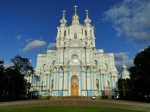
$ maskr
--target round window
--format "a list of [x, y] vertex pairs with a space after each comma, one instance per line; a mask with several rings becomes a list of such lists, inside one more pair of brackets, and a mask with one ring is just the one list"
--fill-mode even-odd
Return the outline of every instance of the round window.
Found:
[[78, 56], [77, 55], [73, 55], [72, 58], [72, 62], [78, 62]]

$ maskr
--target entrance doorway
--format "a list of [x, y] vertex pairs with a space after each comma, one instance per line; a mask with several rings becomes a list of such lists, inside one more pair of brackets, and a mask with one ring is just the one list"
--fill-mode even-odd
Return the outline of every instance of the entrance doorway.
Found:
[[74, 74], [71, 78], [71, 96], [78, 96], [78, 92], [79, 84], [79, 80], [77, 76], [75, 75]]

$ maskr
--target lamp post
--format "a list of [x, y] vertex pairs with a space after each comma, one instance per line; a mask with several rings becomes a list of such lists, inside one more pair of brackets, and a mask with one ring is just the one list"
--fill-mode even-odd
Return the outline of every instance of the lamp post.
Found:
[[40, 96], [41, 88], [40, 84], [40, 80], [41, 72], [39, 78], [38, 76], [39, 86], [39, 98]]
[[88, 95], [87, 82], [87, 69], [88, 69], [87, 65], [86, 54], [86, 46], [85, 48], [85, 61], [86, 67], [85, 65], [86, 75], [86, 88], [87, 94], [87, 98], [88, 100]]
[[51, 92], [52, 92], [51, 87], [51, 73], [52, 69], [50, 69], [50, 73], [49, 80], [49, 98], [50, 100]]
[[61, 99], [63, 99], [63, 95], [64, 85], [64, 67], [65, 69], [64, 62], [64, 55], [65, 47], [63, 47], [63, 66], [62, 64], [61, 68], [63, 71], [63, 75], [62, 84], [62, 88]]

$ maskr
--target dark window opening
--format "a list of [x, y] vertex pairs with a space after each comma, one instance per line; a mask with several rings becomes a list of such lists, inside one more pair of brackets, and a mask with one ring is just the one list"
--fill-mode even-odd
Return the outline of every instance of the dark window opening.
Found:
[[74, 39], [77, 39], [77, 33], [74, 33]]

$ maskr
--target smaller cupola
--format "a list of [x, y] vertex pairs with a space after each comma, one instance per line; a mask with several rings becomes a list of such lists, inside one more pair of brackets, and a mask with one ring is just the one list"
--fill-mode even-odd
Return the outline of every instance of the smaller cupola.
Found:
[[79, 7], [75, 5], [74, 8], [75, 8], [74, 11], [74, 16], [72, 18], [72, 24], [79, 24], [79, 18], [77, 14], [77, 7]]
[[62, 20], [61, 18], [60, 22], [61, 25], [59, 26], [66, 26], [67, 22], [67, 20], [65, 18], [65, 12], [67, 11], [64, 10], [62, 11], [63, 15]]
[[125, 69], [127, 69], [127, 65], [126, 67], [124, 60], [123, 63], [122, 69], [123, 69], [121, 78], [124, 79], [128, 79], [126, 78], [130, 79], [130, 75], [128, 71]]
[[85, 18], [84, 22], [86, 26], [90, 26], [91, 21], [88, 16], [88, 10], [86, 10], [86, 20]]

